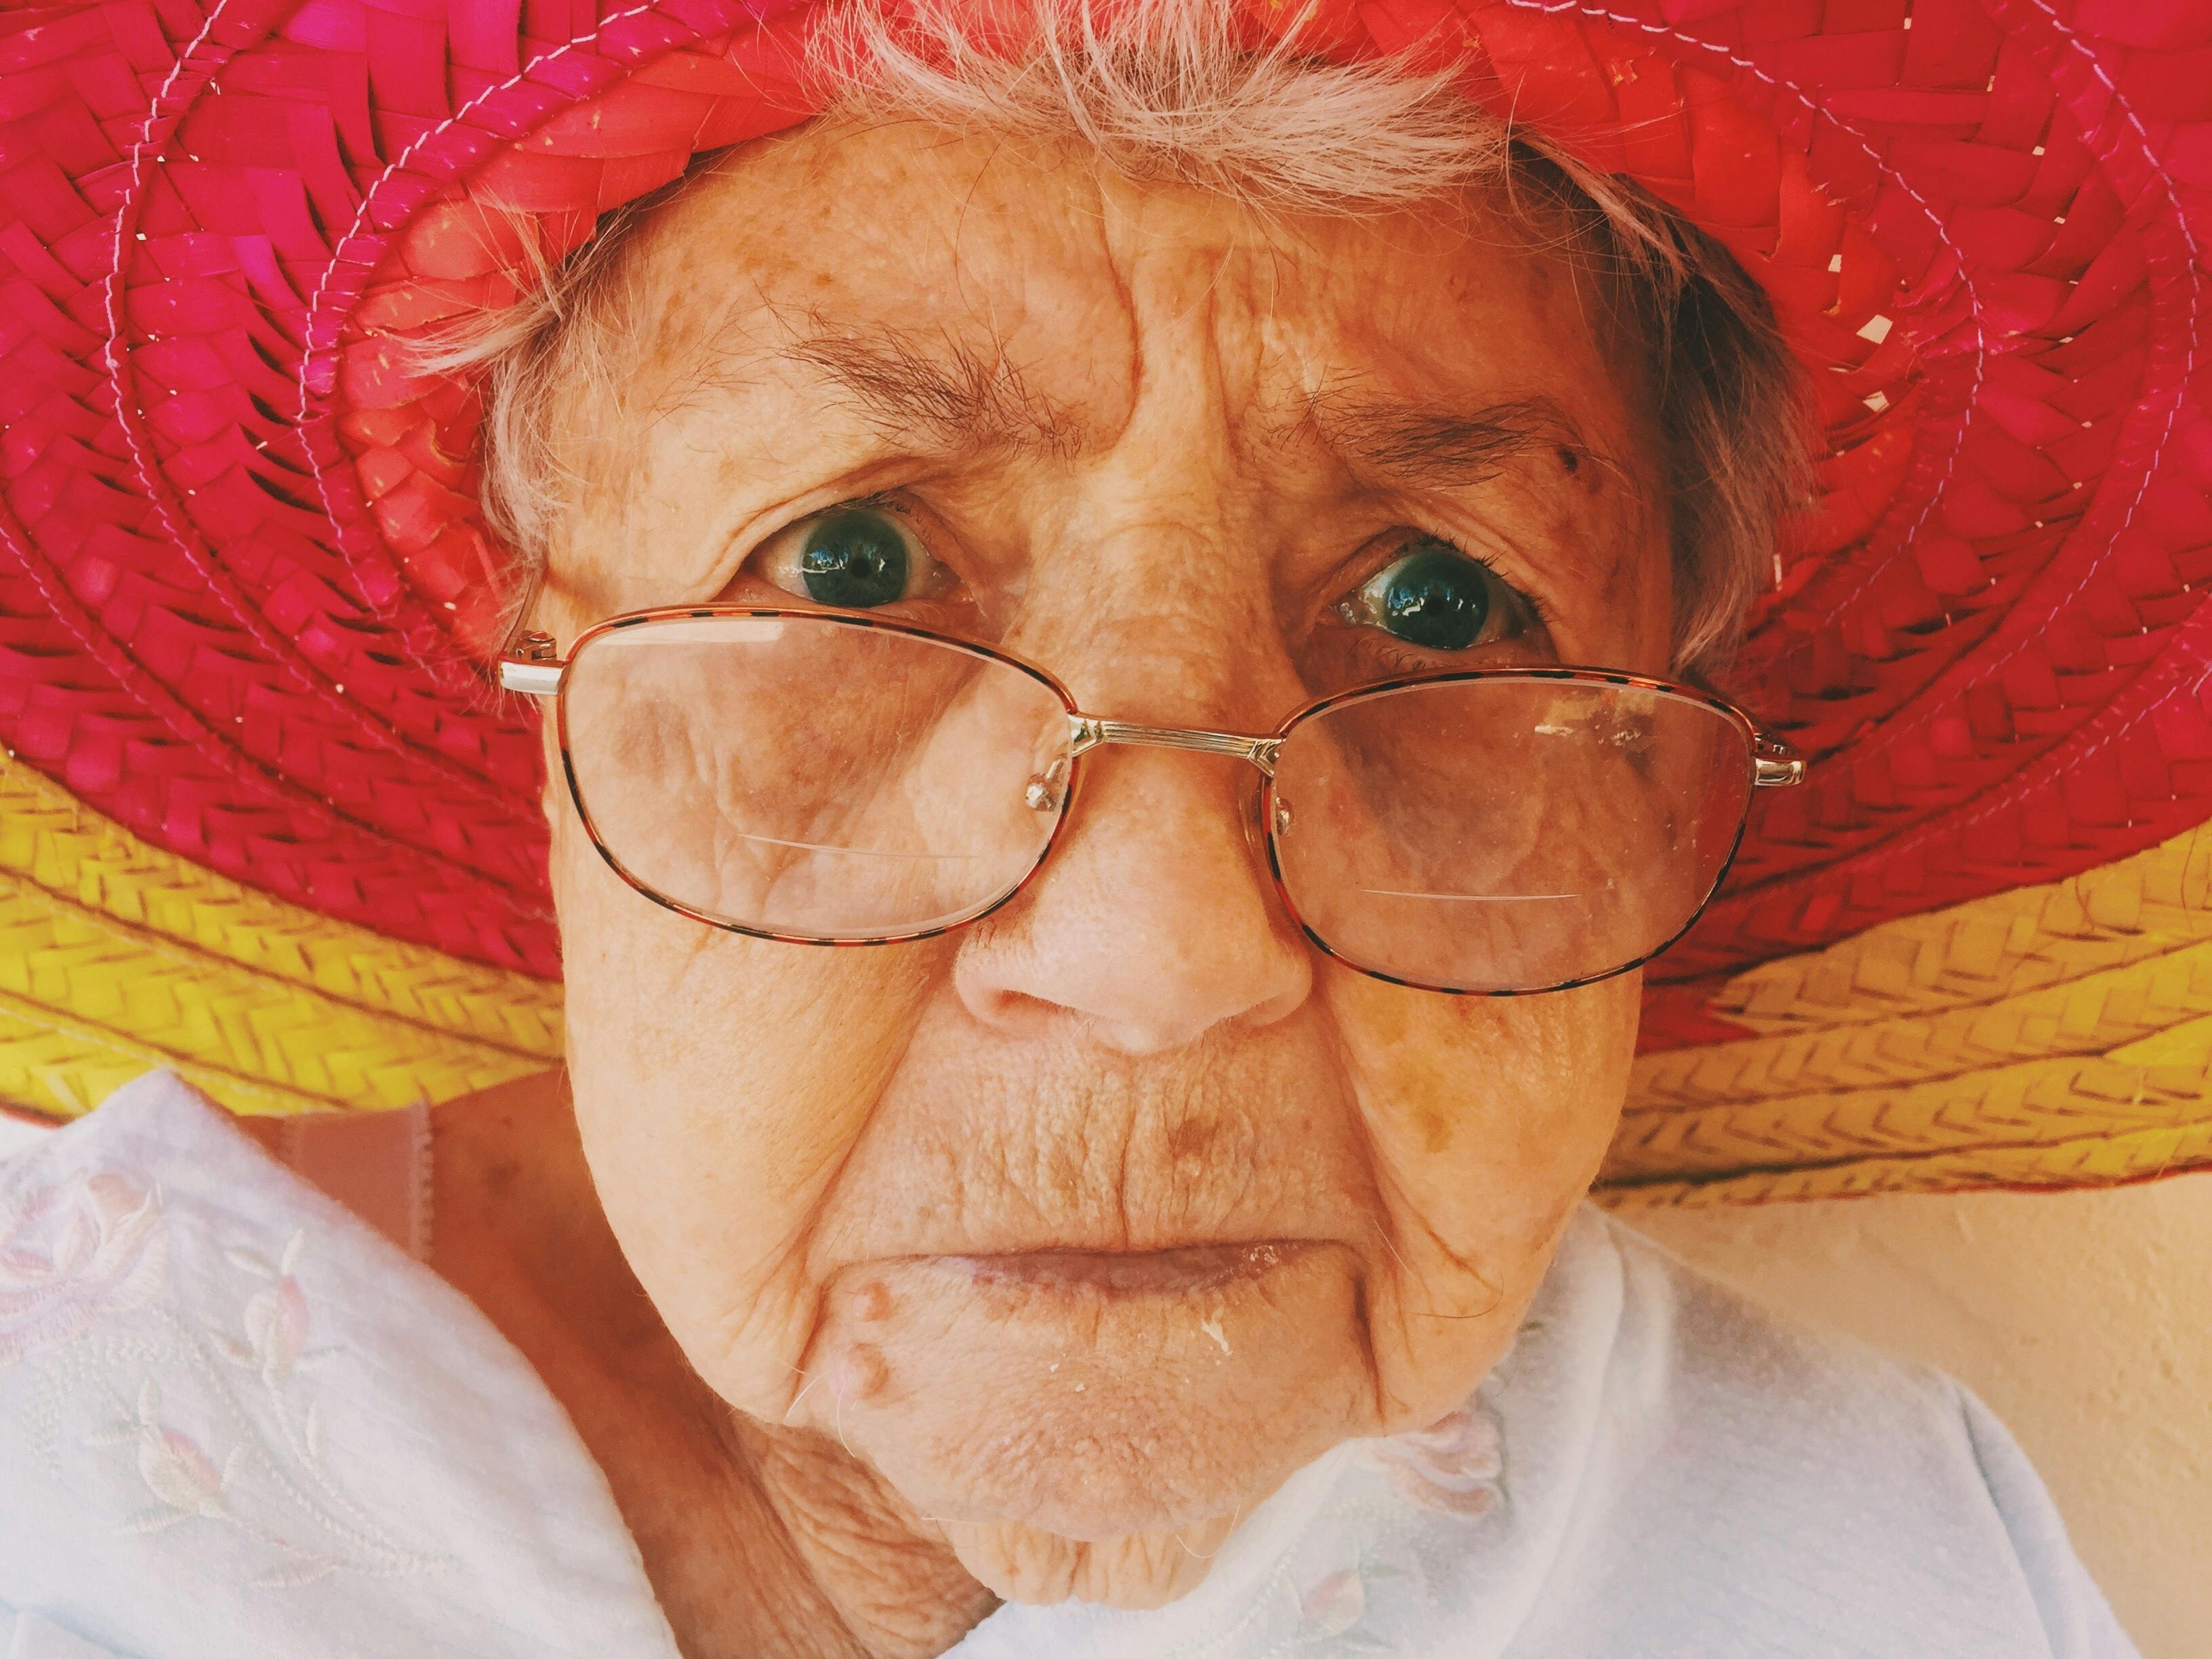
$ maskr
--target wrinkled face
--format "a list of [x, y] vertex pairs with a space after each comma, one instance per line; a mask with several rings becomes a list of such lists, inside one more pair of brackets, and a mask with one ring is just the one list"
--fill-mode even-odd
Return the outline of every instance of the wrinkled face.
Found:
[[[1636, 975], [1527, 999], [1455, 997], [1382, 983], [1316, 951], [1281, 911], [1253, 824], [1255, 772], [1223, 757], [1119, 746], [1094, 751], [1049, 860], [1010, 903], [943, 936], [873, 948], [823, 949], [716, 932], [653, 904], [605, 866], [557, 786], [550, 794], [577, 1111], [605, 1210], [647, 1291], [704, 1378], [745, 1413], [833, 1432], [948, 1533], [987, 1582], [1033, 1594], [1073, 1540], [1149, 1555], [1164, 1536], [1210, 1537], [1335, 1442], [1423, 1425], [1460, 1402], [1503, 1351], [1607, 1140], [1624, 1090], [1639, 997]], [[1430, 667], [1570, 662], [1664, 672], [1669, 629], [1668, 520], [1636, 374], [1569, 270], [1473, 201], [1367, 218], [1261, 219], [1216, 195], [1105, 179], [1083, 158], [891, 128], [812, 128], [749, 149], [692, 185], [640, 235], [605, 305], [626, 336], [614, 382], [571, 385], [553, 416], [557, 453], [580, 481], [534, 619], [567, 647], [591, 622], [635, 608], [713, 601], [877, 611], [988, 642], [1050, 672], [1087, 712], [1127, 720], [1261, 733], [1319, 694]], [[849, 672], [793, 696], [794, 709], [876, 694]]]

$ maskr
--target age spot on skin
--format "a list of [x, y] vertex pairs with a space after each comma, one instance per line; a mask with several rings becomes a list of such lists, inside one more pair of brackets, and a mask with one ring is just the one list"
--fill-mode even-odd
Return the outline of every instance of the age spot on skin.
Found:
[[879, 1281], [871, 1280], [858, 1288], [854, 1295], [852, 1310], [854, 1317], [860, 1321], [878, 1322], [889, 1317], [893, 1310], [892, 1297], [888, 1287]]
[[1167, 1132], [1167, 1152], [1177, 1164], [1193, 1164], [1203, 1167], [1209, 1164], [1213, 1154], [1220, 1125], [1218, 1118], [1195, 1114], [1180, 1119]]
[[1424, 1099], [1415, 1103], [1413, 1109], [1414, 1119], [1421, 1132], [1425, 1150], [1431, 1153], [1442, 1152], [1449, 1147], [1453, 1139], [1454, 1130], [1450, 1115], [1437, 1102]]

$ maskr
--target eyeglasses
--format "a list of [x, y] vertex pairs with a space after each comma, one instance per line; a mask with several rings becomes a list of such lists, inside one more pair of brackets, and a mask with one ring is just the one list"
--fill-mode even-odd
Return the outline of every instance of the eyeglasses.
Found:
[[1258, 769], [1257, 819], [1284, 908], [1318, 948], [1377, 979], [1449, 993], [1507, 995], [1565, 988], [1628, 971], [1679, 939], [1711, 899], [1741, 840], [1753, 789], [1796, 784], [1805, 764], [1726, 701], [1677, 684], [1605, 670], [1518, 668], [1432, 673], [1320, 697], [1265, 736], [1133, 725], [1089, 714], [1046, 672], [988, 647], [876, 617], [720, 606], [651, 611], [614, 617], [584, 632], [564, 663], [549, 636], [526, 634], [500, 670], [507, 690], [555, 700], [567, 785], [600, 856], [632, 887], [683, 915], [742, 934], [806, 944], [871, 945], [926, 938], [979, 919], [1010, 900], [1040, 868], [1070, 817], [1088, 756], [1106, 744], [1141, 744], [1232, 757]]

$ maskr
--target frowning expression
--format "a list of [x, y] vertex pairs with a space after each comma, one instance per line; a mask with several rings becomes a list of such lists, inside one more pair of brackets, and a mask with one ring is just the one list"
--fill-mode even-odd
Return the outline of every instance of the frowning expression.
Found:
[[[1034, 1562], [1225, 1523], [1332, 1443], [1426, 1422], [1458, 1403], [1501, 1352], [1610, 1135], [1633, 1042], [1637, 978], [1504, 1002], [1407, 989], [1357, 973], [1315, 950], [1279, 908], [1253, 826], [1251, 770], [1219, 757], [1132, 747], [1097, 751], [1050, 860], [1010, 903], [941, 937], [868, 949], [817, 950], [708, 929], [643, 899], [601, 863], [561, 793], [550, 794], [578, 1112], [606, 1211], [647, 1291], [702, 1376], [744, 1412], [830, 1431], [946, 1528], [979, 1577], [1020, 1590]], [[617, 374], [575, 376], [548, 413], [552, 446], [575, 483], [534, 621], [564, 643], [610, 614], [710, 600], [889, 615], [990, 643], [1048, 669], [1087, 710], [1158, 725], [1261, 732], [1319, 694], [1427, 668], [1573, 662], [1662, 672], [1669, 642], [1668, 521], [1638, 375], [1586, 284], [1478, 199], [1358, 218], [1262, 218], [1218, 195], [1104, 177], [1090, 159], [888, 127], [816, 126], [744, 149], [659, 210], [596, 301]], [[817, 688], [823, 700], [873, 694], [848, 679]]]

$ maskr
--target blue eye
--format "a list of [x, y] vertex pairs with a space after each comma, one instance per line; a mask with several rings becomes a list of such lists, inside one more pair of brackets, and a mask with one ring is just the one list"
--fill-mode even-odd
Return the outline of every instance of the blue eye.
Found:
[[861, 502], [843, 505], [791, 524], [769, 538], [747, 561], [755, 574], [777, 588], [823, 606], [866, 611], [938, 594], [950, 583], [950, 574], [896, 511]]
[[894, 602], [906, 594], [909, 564], [908, 552], [899, 528], [881, 514], [866, 510], [849, 510], [831, 514], [817, 523], [805, 538], [798, 558], [799, 573], [809, 598], [820, 604], [843, 608], [871, 608]]
[[1407, 542], [1401, 556], [1374, 575], [1338, 608], [1346, 620], [1371, 626], [1417, 647], [1440, 652], [1461, 652], [1504, 635], [1513, 621], [1515, 596], [1485, 564], [1437, 538], [1423, 536]]

